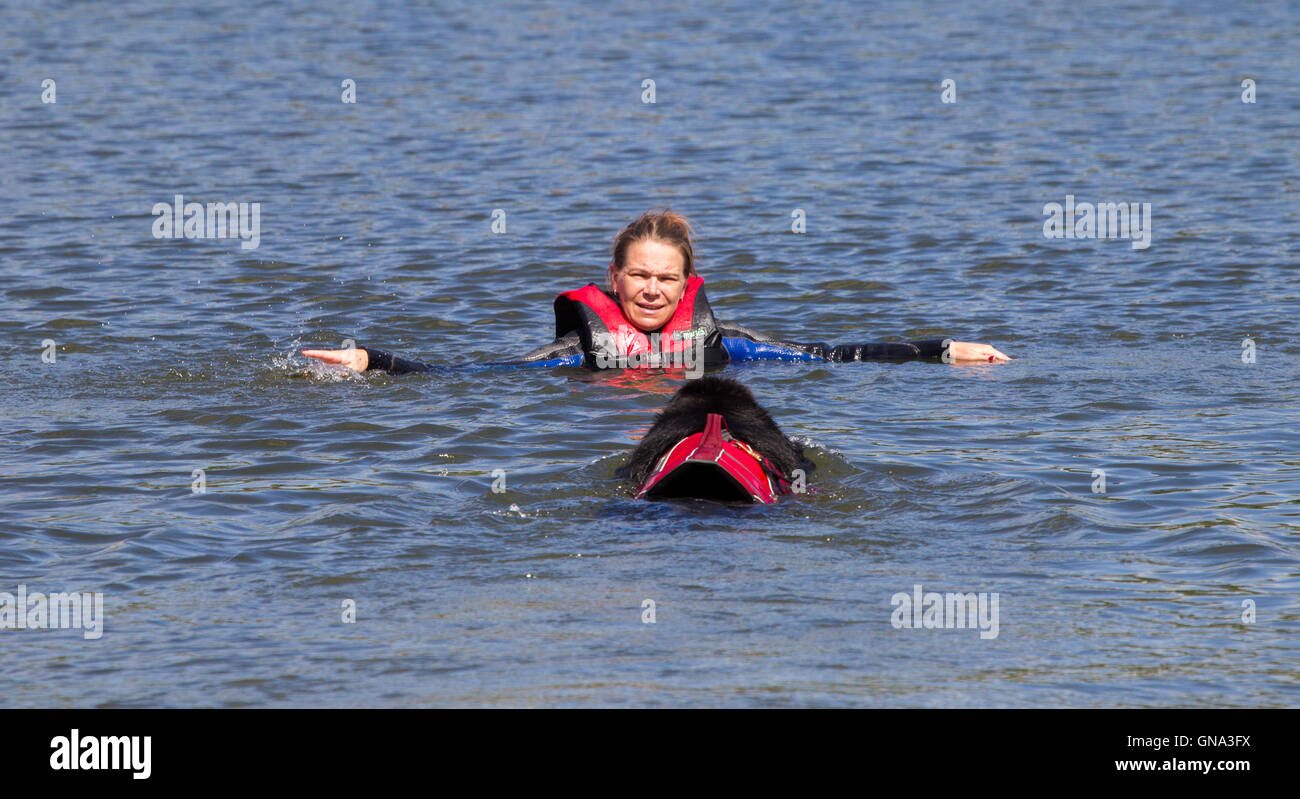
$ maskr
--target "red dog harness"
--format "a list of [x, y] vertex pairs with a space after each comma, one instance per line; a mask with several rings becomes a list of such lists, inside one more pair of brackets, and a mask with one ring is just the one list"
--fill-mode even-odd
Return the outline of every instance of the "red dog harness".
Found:
[[[699, 496], [703, 493], [721, 499], [747, 500], [762, 503], [775, 503], [778, 495], [790, 493], [790, 484], [769, 461], [743, 442], [732, 438], [721, 415], [710, 413], [704, 431], [684, 438], [670, 449], [658, 462], [655, 469], [637, 494], [637, 498], [650, 497]], [[690, 492], [681, 491], [689, 486]]]

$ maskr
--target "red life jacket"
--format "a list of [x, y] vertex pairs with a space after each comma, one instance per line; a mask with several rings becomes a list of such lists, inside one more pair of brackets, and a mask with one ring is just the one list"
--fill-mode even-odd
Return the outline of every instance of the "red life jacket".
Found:
[[670, 449], [658, 462], [655, 469], [638, 492], [637, 498], [686, 496], [700, 498], [775, 503], [778, 495], [791, 493], [791, 484], [770, 462], [745, 443], [732, 438], [721, 415], [710, 413], [704, 431], [684, 438]]
[[560, 294], [555, 301], [556, 337], [560, 338], [576, 330], [580, 335], [588, 366], [599, 368], [623, 368], [683, 366], [688, 356], [701, 354], [686, 352], [701, 342], [705, 366], [725, 364], [727, 357], [716, 322], [702, 287], [703, 279], [692, 275], [672, 316], [661, 330], [647, 334], [628, 321], [615, 297], [593, 284]]

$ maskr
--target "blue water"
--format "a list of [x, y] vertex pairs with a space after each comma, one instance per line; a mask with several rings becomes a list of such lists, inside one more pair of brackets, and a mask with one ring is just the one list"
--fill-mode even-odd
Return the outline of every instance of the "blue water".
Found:
[[[8, 343], [0, 405], [0, 590], [103, 592], [103, 638], [68, 630], [0, 630], [5, 706], [1296, 706], [1300, 616], [1300, 459], [1296, 261], [1300, 60], [1294, 7], [1177, 2], [1083, 9], [1067, 3], [753, 5], [654, 9], [631, 3], [562, 6], [311, 2], [212, 8], [131, 2], [9, 5], [0, 14], [0, 339]], [[693, 218], [698, 262], [717, 315], [787, 338], [837, 343], [941, 337], [991, 343], [1017, 359], [1006, 365], [758, 363], [727, 367], [813, 455], [815, 493], [759, 508], [635, 502], [613, 474], [682, 375], [491, 369], [439, 375], [342, 375], [296, 353], [349, 340], [448, 365], [513, 357], [551, 338], [553, 296], [601, 278], [615, 232], [642, 211], [667, 205]], [[152, 207], [181, 194], [196, 202], [261, 202], [260, 243], [154, 238]], [[1151, 203], [1152, 244], [1043, 237], [1044, 204], [1081, 201]], [[998, 637], [967, 629], [895, 629], [890, 598], [921, 583], [926, 591], [999, 594]], [[345, 78], [356, 81], [356, 103], [340, 102]], [[41, 103], [44, 79], [55, 80], [56, 103]]]

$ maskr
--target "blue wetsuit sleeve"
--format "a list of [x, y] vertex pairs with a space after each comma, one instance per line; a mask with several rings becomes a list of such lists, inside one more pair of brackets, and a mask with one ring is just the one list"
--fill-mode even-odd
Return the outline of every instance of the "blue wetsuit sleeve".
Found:
[[807, 361], [825, 360], [816, 354], [801, 348], [782, 343], [763, 342], [744, 337], [723, 336], [722, 342], [730, 360], [734, 362], [766, 360]]
[[798, 343], [780, 340], [736, 324], [719, 322], [719, 328], [722, 332], [724, 345], [732, 361], [763, 360], [816, 360], [838, 362], [865, 361], [897, 361], [921, 359], [941, 359], [944, 349], [944, 339], [927, 340], [908, 342], [868, 343], [833, 346], [825, 343]]

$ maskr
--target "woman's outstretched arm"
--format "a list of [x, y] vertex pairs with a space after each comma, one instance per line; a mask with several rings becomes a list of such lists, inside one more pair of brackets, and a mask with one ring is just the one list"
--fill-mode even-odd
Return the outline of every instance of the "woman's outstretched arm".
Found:
[[[403, 357], [380, 349], [368, 347], [358, 347], [354, 349], [336, 350], [303, 350], [301, 354], [329, 363], [341, 364], [359, 372], [375, 370], [398, 374], [449, 370], [453, 367], [427, 363]], [[482, 364], [480, 366], [582, 366], [584, 355], [579, 335], [574, 332], [531, 351], [515, 360]]]
[[943, 339], [897, 342], [850, 344], [834, 346], [824, 343], [796, 343], [778, 339], [737, 324], [718, 321], [724, 343], [732, 360], [810, 360], [821, 359], [836, 362], [869, 361], [892, 361], [932, 359], [955, 363], [1000, 362], [1009, 361], [1009, 357], [989, 345]]
[[307, 357], [315, 358], [326, 363], [341, 364], [359, 372], [370, 370], [377, 370], [397, 374], [434, 371], [447, 368], [414, 360], [404, 358], [385, 351], [373, 348], [359, 347], [353, 349], [335, 350], [303, 350], [302, 354]]

